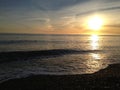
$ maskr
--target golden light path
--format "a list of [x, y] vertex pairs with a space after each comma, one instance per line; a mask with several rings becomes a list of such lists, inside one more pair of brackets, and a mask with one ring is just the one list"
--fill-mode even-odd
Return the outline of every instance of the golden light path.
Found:
[[91, 43], [90, 42], [92, 50], [97, 50], [99, 46], [98, 40], [99, 42], [99, 36], [97, 35], [93, 35], [90, 37]]
[[[90, 54], [90, 58], [86, 63], [86, 64], [89, 69], [88, 68], [87, 72], [95, 72], [102, 68], [102, 64], [103, 62], [99, 59], [102, 59], [101, 55], [98, 53], [92, 53]], [[90, 43], [92, 50], [98, 50], [99, 48], [99, 36], [97, 35], [91, 35], [90, 38]]]
[[[97, 35], [92, 35], [90, 39], [91, 39], [91, 46], [92, 50], [98, 50], [99, 48], [99, 36]], [[94, 59], [100, 59], [101, 58], [99, 54], [93, 53], [91, 54]]]

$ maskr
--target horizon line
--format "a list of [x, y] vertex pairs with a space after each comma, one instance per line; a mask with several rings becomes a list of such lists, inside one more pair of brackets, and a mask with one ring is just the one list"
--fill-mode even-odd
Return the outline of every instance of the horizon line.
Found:
[[74, 34], [69, 33], [71, 34], [53, 34], [55, 33], [51, 34], [39, 33], [0, 33], [0, 35], [7, 35], [7, 34], [11, 35], [9, 34], [14, 35], [99, 35], [97, 36], [101, 35], [99, 36], [105, 35], [109, 35], [107, 36], [111, 35], [109, 36], [114, 35], [119, 36], [120, 34], [80, 34], [74, 33], [76, 34], [72, 33]]

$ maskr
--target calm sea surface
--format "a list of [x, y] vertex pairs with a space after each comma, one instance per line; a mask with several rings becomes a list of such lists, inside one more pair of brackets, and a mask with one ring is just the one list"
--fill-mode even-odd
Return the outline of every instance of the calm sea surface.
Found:
[[[0, 70], [0, 82], [13, 78], [19, 78], [28, 76], [32, 74], [47, 74], [62, 75], [69, 74], [67, 75], [74, 74], [80, 74], [93, 73], [108, 66], [110, 64], [116, 63], [120, 63], [120, 37], [118, 34], [117, 36], [111, 35], [102, 36], [94, 35], [89, 36], [81, 35], [30, 35], [12, 34], [4, 34], [0, 35], [0, 53], [7, 52], [11, 53], [12, 52], [16, 52], [20, 51], [23, 52], [27, 51], [28, 54], [31, 51], [37, 51], [42, 53], [43, 49], [47, 54], [47, 52], [56, 50], [55, 54], [56, 53], [60, 53], [56, 55], [46, 55], [34, 57], [32, 55], [31, 58], [26, 58], [23, 61], [21, 57], [20, 60], [9, 60], [9, 62], [0, 60]], [[74, 53], [75, 51], [79, 51], [78, 53]]]

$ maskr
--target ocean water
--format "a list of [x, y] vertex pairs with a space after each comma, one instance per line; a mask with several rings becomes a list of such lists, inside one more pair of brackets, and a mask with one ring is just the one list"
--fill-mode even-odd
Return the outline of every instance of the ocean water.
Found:
[[118, 35], [100, 35], [102, 36], [94, 35], [41, 35], [13, 34], [1, 34], [0, 37], [0, 82], [6, 81], [6, 80], [14, 78], [18, 78], [25, 77], [31, 75], [43, 74], [60, 75], [83, 74], [92, 73], [93, 73], [107, 67], [109, 64], [120, 63], [120, 36]]

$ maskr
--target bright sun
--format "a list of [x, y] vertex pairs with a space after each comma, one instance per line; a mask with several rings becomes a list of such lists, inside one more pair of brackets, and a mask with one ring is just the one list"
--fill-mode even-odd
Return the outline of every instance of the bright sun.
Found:
[[102, 27], [103, 23], [103, 22], [102, 18], [98, 16], [95, 16], [91, 18], [88, 20], [88, 27], [92, 30], [98, 30]]

